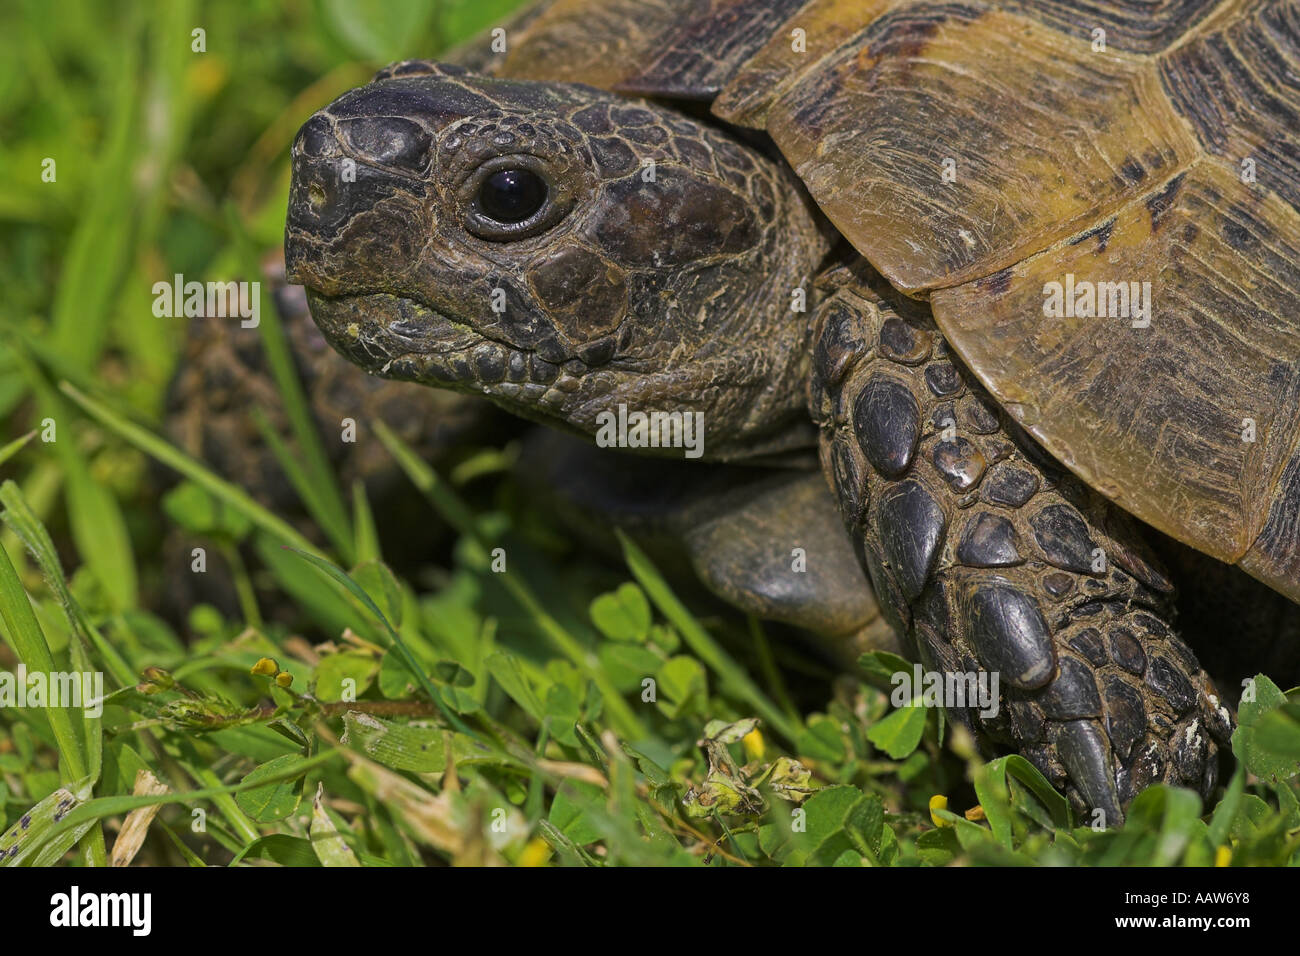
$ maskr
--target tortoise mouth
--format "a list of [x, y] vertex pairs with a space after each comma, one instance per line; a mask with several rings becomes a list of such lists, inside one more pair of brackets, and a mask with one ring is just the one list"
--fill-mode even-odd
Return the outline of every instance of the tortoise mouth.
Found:
[[414, 298], [386, 293], [363, 293], [329, 295], [308, 287], [307, 296], [313, 319], [332, 346], [346, 358], [370, 372], [383, 377], [485, 395], [518, 411], [557, 409], [580, 387], [580, 378], [589, 368], [578, 359], [555, 363], [547, 360], [535, 351], [494, 339]]

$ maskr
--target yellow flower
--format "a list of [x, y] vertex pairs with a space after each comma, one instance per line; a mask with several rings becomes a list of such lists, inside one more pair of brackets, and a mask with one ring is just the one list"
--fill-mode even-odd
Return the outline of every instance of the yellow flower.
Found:
[[1230, 847], [1226, 845], [1222, 845], [1216, 848], [1214, 867], [1229, 867], [1232, 855], [1232, 851]]
[[938, 810], [946, 810], [948, 805], [947, 797], [941, 794], [938, 794], [931, 797], [929, 802], [930, 816], [933, 824], [937, 827], [941, 827], [952, 826], [951, 822], [940, 818], [935, 811]]
[[518, 861], [518, 866], [531, 867], [544, 866], [550, 858], [551, 852], [549, 845], [542, 838], [535, 838], [528, 843], [520, 854]]
[[749, 760], [761, 760], [765, 751], [764, 741], [761, 733], [758, 729], [754, 729], [742, 738], [742, 745]]
[[251, 674], [270, 677], [276, 675], [280, 670], [277, 662], [273, 659], [264, 657], [258, 660], [256, 664], [251, 668]]
[[291, 685], [293, 678], [289, 672], [285, 671], [282, 671], [276, 675], [275, 680], [278, 685], [285, 688], [289, 687]]

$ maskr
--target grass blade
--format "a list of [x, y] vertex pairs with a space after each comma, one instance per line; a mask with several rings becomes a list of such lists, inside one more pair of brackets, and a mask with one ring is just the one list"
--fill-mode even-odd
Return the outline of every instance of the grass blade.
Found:
[[2, 464], [21, 450], [36, 436], [37, 430], [32, 430], [25, 435], [13, 440], [0, 448], [0, 464]]
[[96, 650], [119, 687], [134, 683], [135, 674], [127, 662], [91, 621], [69, 590], [57, 553], [45, 528], [32, 512], [18, 486], [11, 481], [6, 481], [0, 487], [0, 503], [4, 509], [0, 518], [22, 541], [34, 557], [44, 576], [48, 586], [62, 607], [74, 631], [90, 646]]
[[[63, 471], [68, 516], [73, 539], [79, 553], [96, 577], [115, 610], [121, 611], [134, 606], [137, 598], [137, 578], [135, 561], [125, 519], [116, 496], [106, 487], [92, 477], [89, 465], [75, 440], [70, 440], [65, 430], [64, 440], [50, 442]], [[65, 412], [66, 404], [52, 387], [39, 366], [25, 351], [20, 348], [13, 351], [16, 363], [48, 416], [57, 422], [69, 417]]]
[[367, 497], [364, 482], [360, 479], [354, 479], [352, 490], [353, 504], [353, 526], [355, 538], [353, 546], [356, 564], [361, 564], [370, 561], [382, 560], [381, 547], [373, 513]]
[[[28, 671], [49, 674], [55, 671], [54, 659], [16, 571], [6, 552], [0, 547], [0, 616], [3, 620], [12, 648]], [[87, 777], [89, 767], [84, 742], [77, 730], [69, 710], [61, 707], [47, 706], [45, 710], [56, 740], [62, 761], [66, 769], [66, 778], [75, 780]]]

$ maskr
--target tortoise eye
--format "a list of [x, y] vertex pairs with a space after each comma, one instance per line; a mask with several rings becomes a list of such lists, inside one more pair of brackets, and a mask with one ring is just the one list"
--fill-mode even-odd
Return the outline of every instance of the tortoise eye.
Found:
[[574, 168], [562, 166], [557, 168], [540, 157], [529, 154], [495, 156], [467, 175], [459, 188], [459, 198], [467, 231], [478, 238], [495, 242], [510, 242], [531, 238], [545, 233], [562, 220], [573, 207], [581, 176]]
[[544, 180], [531, 170], [520, 168], [508, 168], [495, 171], [483, 181], [479, 188], [477, 202], [480, 212], [489, 219], [504, 225], [512, 225], [524, 222], [536, 214], [545, 204], [548, 194], [548, 187]]
[[499, 169], [478, 186], [478, 206], [487, 218], [505, 225], [512, 225], [532, 218], [546, 201], [546, 183], [531, 169]]

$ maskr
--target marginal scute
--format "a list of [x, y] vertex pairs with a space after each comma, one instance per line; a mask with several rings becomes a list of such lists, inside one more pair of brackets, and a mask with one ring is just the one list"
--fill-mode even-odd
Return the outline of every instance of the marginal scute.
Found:
[[[887, 9], [898, 4], [899, 0], [808, 0], [792, 17], [774, 31], [768, 43], [743, 66], [720, 93], [713, 105], [713, 112], [724, 121], [738, 125], [760, 128], [764, 125], [769, 109], [780, 93], [797, 83], [802, 76]], [[796, 49], [793, 41], [796, 28], [802, 32], [804, 49]]]
[[[1043, 446], [1086, 483], [1160, 530], [1227, 563], [1242, 563], [1243, 568], [1294, 599], [1300, 598], [1300, 570], [1291, 491], [1286, 479], [1300, 436], [1300, 325], [1300, 212], [1262, 183], [1242, 183], [1239, 169], [1207, 156], [1189, 168], [1171, 194], [1168, 183], [1118, 210], [1106, 255], [1098, 256], [1085, 245], [1060, 244], [1013, 267], [1007, 291], [993, 298], [972, 283], [932, 294], [936, 320], [976, 377]], [[1106, 286], [1104, 316], [1043, 314], [1050, 283], [1085, 291]], [[1234, 223], [1262, 241], [1233, 248], [1226, 224]], [[1274, 533], [1281, 546], [1256, 550], [1250, 549]], [[1132, 300], [1143, 301], [1142, 315], [1132, 316]], [[1249, 418], [1255, 441], [1242, 440]], [[1123, 289], [1131, 300], [1125, 317]]]
[[1242, 569], [1274, 588], [1300, 601], [1300, 590], [1296, 583], [1300, 578], [1300, 447], [1297, 447], [1277, 483], [1277, 491], [1264, 528], [1240, 562]]

